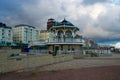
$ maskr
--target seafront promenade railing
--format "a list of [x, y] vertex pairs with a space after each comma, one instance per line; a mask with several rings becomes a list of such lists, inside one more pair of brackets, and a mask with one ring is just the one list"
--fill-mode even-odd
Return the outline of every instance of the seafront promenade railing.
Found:
[[48, 54], [49, 52], [49, 50], [30, 50], [29, 53], [32, 54]]
[[95, 54], [110, 54], [111, 53], [110, 50], [100, 50], [94, 49], [96, 50], [74, 50], [76, 51], [68, 50], [59, 50], [58, 49], [57, 54], [72, 54], [70, 53], [77, 54], [81, 54], [85, 55], [87, 52], [91, 52]]
[[[110, 50], [99, 50], [95, 49], [93, 50], [73, 50], [75, 51], [71, 50], [58, 50], [57, 52], [58, 56], [60, 54], [79, 54], [86, 55], [87, 52], [91, 52], [95, 54], [110, 54], [111, 53]], [[28, 53], [33, 54], [49, 54], [49, 50], [30, 50], [30, 52]], [[54, 51], [53, 52], [54, 54]]]

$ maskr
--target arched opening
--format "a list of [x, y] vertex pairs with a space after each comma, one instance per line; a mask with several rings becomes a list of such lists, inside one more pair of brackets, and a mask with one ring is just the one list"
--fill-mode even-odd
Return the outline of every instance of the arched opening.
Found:
[[71, 38], [72, 36], [72, 32], [69, 30], [67, 30], [65, 34], [66, 38]]
[[63, 31], [61, 30], [59, 30], [57, 35], [59, 38], [63, 37]]
[[58, 38], [58, 41], [62, 41], [63, 39], [63, 31], [61, 30], [59, 30], [57, 34]]

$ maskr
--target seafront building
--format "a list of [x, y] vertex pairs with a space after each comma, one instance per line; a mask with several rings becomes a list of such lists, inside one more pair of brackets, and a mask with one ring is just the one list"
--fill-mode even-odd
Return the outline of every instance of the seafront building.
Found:
[[12, 28], [8, 26], [5, 25], [7, 24], [1, 23], [0, 24], [0, 46], [10, 46], [12, 44], [13, 40], [12, 37], [13, 39], [13, 35]]
[[33, 26], [23, 24], [17, 25], [11, 29], [13, 29], [13, 40], [15, 44], [21, 44], [19, 45], [24, 44], [29, 44], [31, 42], [38, 41], [39, 39], [39, 30], [38, 30]]
[[51, 31], [51, 36], [48, 41], [48, 46], [49, 50], [51, 50], [55, 52], [60, 51], [58, 52], [64, 53], [68, 52], [79, 51], [82, 47], [84, 44], [84, 39], [83, 41], [82, 37], [79, 37], [78, 39], [76, 32], [79, 31], [79, 28], [75, 26], [70, 22], [65, 19], [60, 22], [55, 22], [55, 24], [51, 27], [49, 29], [50, 33]]
[[[15, 27], [11, 28], [2, 23], [0, 23], [0, 65], [0, 73], [8, 72], [12, 71], [16, 71], [24, 69], [29, 69], [34, 68], [40, 66], [56, 63], [62, 62], [74, 59], [80, 59], [86, 57], [92, 57], [107, 56], [111, 56], [111, 53], [109, 49], [103, 46], [99, 46], [92, 40], [87, 40], [83, 39], [82, 35], [76, 33], [79, 31], [79, 28], [74, 25], [70, 22], [65, 19], [60, 22], [56, 21], [53, 19], [49, 19], [47, 23], [47, 30], [42, 30], [40, 33], [35, 27], [23, 24], [17, 25]], [[3, 47], [3, 46], [7, 46], [8, 47]], [[39, 39], [40, 37], [40, 41]], [[13, 41], [14, 39], [14, 43]]]
[[41, 41], [45, 40], [44, 41], [49, 39], [50, 35], [49, 31], [45, 30], [41, 30], [39, 36], [39, 40]]
[[51, 18], [49, 20], [48, 18], [47, 25], [47, 30], [48, 30], [53, 26], [57, 23], [56, 22], [55, 19]]
[[47, 46], [45, 47], [46, 49], [47, 50], [53, 52], [57, 54], [68, 53], [79, 52], [82, 48], [82, 47], [84, 44], [84, 40], [83, 40], [81, 35], [77, 34], [77, 31], [79, 31], [79, 28], [75, 26], [70, 22], [65, 19], [60, 22], [56, 21], [55, 20], [51, 18], [52, 19], [48, 19], [47, 26], [47, 30], [49, 34], [49, 38], [48, 36], [44, 41], [45, 42], [41, 41], [43, 42], [35, 42], [29, 45], [31, 46], [28, 47], [33, 46]]
[[[22, 24], [17, 25], [14, 27], [9, 27], [2, 23], [0, 23], [0, 46], [11, 46], [13, 48], [19, 48], [23, 50], [26, 48], [30, 50], [28, 51], [31, 53], [53, 53], [57, 54], [76, 53], [82, 53], [80, 52], [84, 49], [97, 49], [95, 50], [102, 49], [107, 49], [108, 51], [108, 48], [100, 48], [100, 46], [95, 43], [94, 40], [90, 39], [83, 39], [82, 35], [78, 34], [79, 28], [70, 22], [65, 19], [64, 19], [60, 22], [59, 22], [54, 19], [50, 18], [47, 22], [47, 28], [46, 30], [42, 30], [40, 31], [33, 26]], [[97, 51], [96, 53], [98, 53]]]

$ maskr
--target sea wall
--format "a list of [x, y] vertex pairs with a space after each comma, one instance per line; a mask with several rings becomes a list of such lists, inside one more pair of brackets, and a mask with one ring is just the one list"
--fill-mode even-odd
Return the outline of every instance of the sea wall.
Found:
[[16, 71], [22, 69], [32, 68], [45, 65], [56, 63], [63, 62], [68, 60], [72, 60], [73, 59], [73, 55], [71, 54], [62, 54], [54, 56], [51, 54], [44, 54], [36, 55], [22, 56], [15, 56], [13, 57], [9, 56], [11, 51], [11, 53], [18, 53], [19, 51], [20, 50], [16, 51], [18, 50], [12, 50], [12, 52], [9, 48], [9, 50], [0, 50], [0, 72], [5, 73], [3, 72], [7, 72]]

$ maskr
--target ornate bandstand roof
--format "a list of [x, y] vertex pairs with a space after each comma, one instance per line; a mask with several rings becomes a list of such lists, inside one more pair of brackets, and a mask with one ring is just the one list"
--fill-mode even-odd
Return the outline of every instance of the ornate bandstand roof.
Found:
[[50, 30], [54, 29], [65, 28], [75, 29], [79, 30], [79, 28], [75, 26], [70, 22], [65, 19], [60, 22], [58, 22], [56, 21], [54, 26], [51, 27]]
[[65, 19], [61, 22], [62, 25], [71, 26], [75, 26], [73, 24]]

